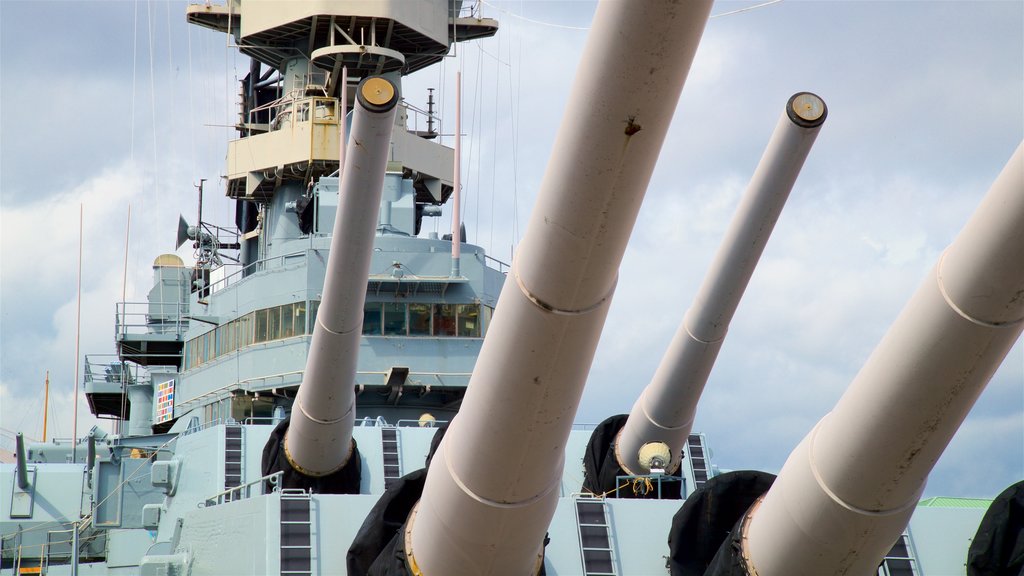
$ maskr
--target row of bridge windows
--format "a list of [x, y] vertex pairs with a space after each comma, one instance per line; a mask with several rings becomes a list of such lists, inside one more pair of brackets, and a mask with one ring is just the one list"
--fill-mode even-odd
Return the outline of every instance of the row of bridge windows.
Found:
[[[320, 301], [290, 303], [251, 312], [186, 342], [184, 353], [184, 369], [191, 369], [249, 345], [288, 338], [312, 333]], [[363, 334], [370, 336], [425, 336], [448, 337], [482, 337], [484, 324], [488, 323], [493, 309], [476, 304], [384, 303], [378, 302], [367, 302], [364, 308]]]

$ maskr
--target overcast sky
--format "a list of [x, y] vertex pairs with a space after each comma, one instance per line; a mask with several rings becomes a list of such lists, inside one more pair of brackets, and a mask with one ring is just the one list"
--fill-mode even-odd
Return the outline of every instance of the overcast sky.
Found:
[[[710, 20], [622, 265], [618, 290], [577, 420], [592, 423], [628, 410], [649, 379], [694, 294], [789, 95], [812, 90], [826, 100], [830, 114], [741, 304], [698, 411], [696, 430], [707, 432], [716, 463], [723, 468], [778, 470], [791, 449], [836, 402], [916, 287], [970, 215], [1024, 134], [1024, 2], [798, 2], [789, 1]], [[128, 301], [145, 299], [156, 255], [172, 251], [178, 212], [195, 220], [195, 182], [208, 178], [204, 220], [229, 226], [234, 214], [219, 182], [238, 83], [249, 64], [226, 46], [226, 37], [184, 24], [184, 2], [0, 2], [0, 427], [40, 437], [44, 372], [50, 369], [55, 412], [49, 433], [70, 437], [75, 354], [79, 210], [84, 211], [81, 354], [112, 353], [114, 307], [125, 280]], [[482, 10], [502, 23], [498, 37], [460, 48], [458, 57], [408, 79], [403, 92], [410, 102], [425, 107], [427, 87], [438, 88], [450, 133], [451, 79], [457, 66], [464, 70], [464, 177], [468, 238], [507, 262], [529, 214], [556, 130], [566, 99], [594, 8], [591, 2], [492, 2]], [[932, 474], [926, 494], [991, 497], [1024, 475], [1024, 349], [1018, 341]], [[128, 205], [132, 210], [127, 279], [123, 276]], [[757, 2], [723, 2], [712, 13], [730, 12]], [[93, 422], [81, 397], [80, 434]]]

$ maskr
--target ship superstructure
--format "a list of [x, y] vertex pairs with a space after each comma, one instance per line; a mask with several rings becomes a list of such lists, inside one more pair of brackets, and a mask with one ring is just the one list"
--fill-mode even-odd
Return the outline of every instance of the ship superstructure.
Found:
[[[711, 274], [657, 375], [629, 415], [614, 416], [593, 430], [574, 428], [573, 419], [616, 283], [618, 267], [712, 3], [602, 3], [573, 92], [577, 105], [566, 115], [529, 229], [512, 264], [493, 259], [455, 228], [450, 236], [422, 235], [423, 223], [458, 197], [457, 151], [439, 143], [432, 114], [401, 102], [402, 76], [441, 61], [454, 43], [494, 35], [498, 22], [463, 13], [461, 2], [272, 2], [229, 0], [228, 5], [190, 5], [187, 21], [228, 35], [253, 64], [241, 84], [238, 138], [228, 144], [225, 190], [237, 205], [234, 228], [181, 220], [177, 243], [192, 242], [200, 256], [192, 267], [170, 253], [153, 261], [154, 281], [146, 302], [120, 302], [116, 312], [117, 360], [87, 358], [84, 388], [93, 413], [125, 422], [117, 437], [95, 430], [79, 442], [16, 446], [18, 462], [2, 467], [2, 574], [583, 574], [587, 575], [836, 573], [848, 569], [934, 576], [965, 572], [966, 545], [958, 555], [941, 549], [951, 534], [973, 536], [987, 507], [975, 502], [916, 504], [920, 485], [951, 432], [1020, 332], [1024, 278], [1006, 263], [1024, 258], [1022, 154], [1018, 149], [963, 238], [953, 245], [943, 296], [912, 301], [902, 346], [945, 346], [943, 373], [967, 375], [949, 385], [948, 401], [899, 431], [909, 440], [851, 494], [838, 463], [812, 495], [800, 458], [812, 449], [802, 444], [774, 487], [770, 474], [720, 473], [711, 462], [707, 438], [690, 430], [696, 403], [750, 273], [827, 113], [823, 98], [802, 91], [790, 99]], [[854, 422], [837, 433], [824, 421], [831, 453], [844, 453], [836, 436], [858, 436], [875, 448], [880, 441]], [[902, 380], [863, 376], [879, 389], [913, 389], [920, 359]], [[917, 335], [935, 312], [952, 340], [935, 343]], [[829, 535], [825, 544], [800, 540], [801, 525]], [[820, 507], [793, 515], [801, 493]], [[884, 341], [870, 371], [894, 353]], [[718, 524], [700, 525], [701, 511], [715, 510]], [[637, 39], [624, 47], [607, 41], [614, 33]], [[1006, 274], [989, 274], [969, 262], [984, 262]], [[902, 498], [868, 502], [888, 489]], [[885, 411], [867, 400], [858, 409]]]

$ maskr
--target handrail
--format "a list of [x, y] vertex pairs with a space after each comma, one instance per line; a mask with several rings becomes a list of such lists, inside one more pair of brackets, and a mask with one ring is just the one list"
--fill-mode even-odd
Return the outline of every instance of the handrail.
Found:
[[[193, 397], [179, 404], [176, 404], [177, 408], [183, 410], [191, 407], [198, 402], [221, 394], [228, 395], [232, 390], [255, 391], [266, 389], [266, 385], [258, 390], [252, 384], [259, 381], [265, 381], [276, 378], [281, 378], [284, 386], [284, 377], [291, 376], [297, 377], [300, 382], [304, 369], [280, 373], [253, 377], [236, 381]], [[471, 377], [471, 372], [410, 372], [408, 376], [411, 382], [422, 382], [413, 380], [413, 376], [426, 377], [433, 377], [440, 385], [445, 386], [444, 377]], [[356, 376], [377, 375], [385, 375], [387, 371], [358, 371]]]
[[84, 361], [84, 370], [83, 383], [104, 382], [115, 384], [143, 384], [152, 382], [149, 373], [137, 364], [121, 360], [117, 354], [86, 354]]
[[180, 337], [189, 323], [184, 317], [188, 315], [189, 307], [188, 302], [175, 301], [159, 302], [124, 301], [115, 303], [115, 338], [119, 339], [127, 334], [165, 334]]
[[[315, 249], [308, 249], [274, 256], [258, 260], [240, 268], [236, 271], [213, 282], [208, 287], [210, 294], [218, 292], [254, 273], [282, 268], [295, 263], [289, 260], [297, 257], [301, 257], [303, 261], [307, 260], [309, 251]], [[275, 261], [280, 261], [279, 265], [270, 265]]]
[[[269, 493], [280, 492], [281, 480], [283, 473], [281, 470], [241, 485], [225, 490], [206, 499], [198, 505], [200, 508], [205, 507], [209, 507], [226, 503], [250, 498], [255, 495], [264, 495], [268, 493], [266, 490], [268, 486], [272, 489]], [[259, 487], [259, 492], [255, 494], [253, 492], [253, 487]]]
[[[646, 483], [657, 484], [657, 499], [662, 499], [662, 482], [681, 482], [680, 492], [685, 499], [686, 482], [684, 477], [680, 476], [674, 476], [667, 474], [651, 475], [617, 475], [615, 485], [618, 487], [611, 492], [611, 496], [617, 499], [619, 490], [629, 485], [633, 486], [634, 493], [639, 493], [636, 487], [642, 481], [646, 488]], [[648, 493], [644, 490], [643, 494]]]
[[511, 268], [511, 265], [494, 257], [485, 254], [484, 257], [485, 265], [490, 268], [498, 271], [506, 276]]
[[434, 428], [443, 424], [449, 424], [450, 420], [439, 420], [421, 421], [417, 419], [400, 419], [395, 423], [394, 427], [415, 427]]
[[407, 102], [403, 99], [400, 104], [407, 112], [407, 119], [412, 119], [412, 132], [415, 134], [427, 133], [420, 131], [420, 120], [422, 117], [429, 128], [431, 119], [436, 126], [434, 134], [440, 135], [439, 132], [441, 124], [441, 120], [439, 116], [431, 113]]

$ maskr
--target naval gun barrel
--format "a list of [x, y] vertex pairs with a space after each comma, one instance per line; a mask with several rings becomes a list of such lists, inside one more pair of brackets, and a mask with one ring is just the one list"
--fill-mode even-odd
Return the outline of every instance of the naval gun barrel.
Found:
[[322, 294], [302, 383], [295, 398], [284, 442], [284, 451], [289, 464], [297, 471], [307, 476], [323, 477], [340, 470], [353, 454], [352, 429], [355, 417], [355, 379], [367, 283], [391, 136], [399, 96], [395, 85], [382, 77], [369, 77], [359, 84], [344, 168], [340, 174], [339, 198]]
[[626, 473], [635, 475], [650, 474], [653, 466], [671, 473], [679, 467], [682, 451], [692, 427], [698, 401], [723, 343], [731, 320], [807, 156], [827, 115], [825, 103], [815, 94], [800, 92], [789, 99], [729, 227], [725, 237], [691, 307], [687, 312], [653, 377], [634, 405], [616, 440], [615, 454], [619, 464]]
[[23, 433], [18, 432], [16, 436], [16, 448], [17, 484], [20, 490], [27, 490], [30, 486], [27, 467], [27, 456]]
[[404, 539], [409, 566], [423, 575], [536, 574], [542, 557], [544, 536], [556, 508], [567, 440], [616, 283], [619, 265], [711, 7], [711, 1], [677, 2], [664, 0], [639, 3], [608, 1], [599, 3], [564, 116], [524, 239], [514, 260], [460, 410], [431, 461], [420, 501], [408, 519]]
[[1024, 329], [1024, 169], [1024, 144], [1020, 145], [997, 178], [976, 212], [933, 268], [831, 412], [820, 421], [791, 454], [768, 493], [748, 511], [739, 531], [748, 574], [762, 576], [872, 573], [907, 524], [931, 470], [982, 391]]

